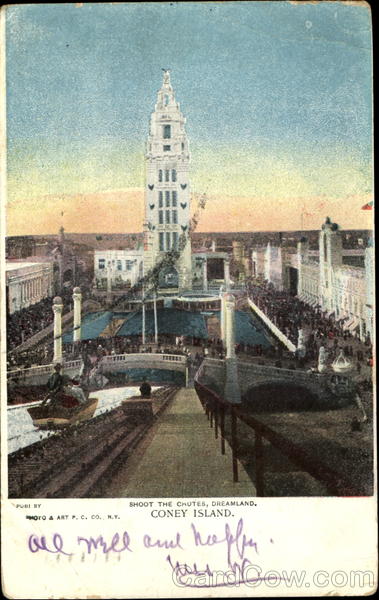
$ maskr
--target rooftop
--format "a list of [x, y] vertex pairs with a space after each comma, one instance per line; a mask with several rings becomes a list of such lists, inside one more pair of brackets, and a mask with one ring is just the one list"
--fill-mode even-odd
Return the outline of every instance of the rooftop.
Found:
[[6, 263], [5, 270], [8, 271], [17, 270], [22, 268], [31, 267], [35, 266], [42, 263], [37, 262], [39, 261], [33, 262], [13, 262], [7, 261]]

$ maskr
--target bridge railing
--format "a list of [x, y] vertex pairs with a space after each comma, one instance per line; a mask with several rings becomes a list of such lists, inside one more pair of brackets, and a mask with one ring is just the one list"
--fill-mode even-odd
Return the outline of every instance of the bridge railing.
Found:
[[275, 336], [278, 340], [282, 342], [286, 348], [292, 352], [296, 352], [296, 347], [274, 323], [270, 319], [255, 303], [249, 296], [248, 303], [250, 307], [258, 317], [262, 320]]
[[[8, 371], [7, 377], [9, 381], [9, 379], [20, 378], [28, 378], [36, 376], [48, 374], [54, 371], [54, 364], [50, 362], [50, 364], [38, 366], [34, 366], [27, 368], [23, 369], [21, 368]], [[82, 360], [71, 360], [63, 363], [63, 370], [69, 369], [80, 368]]]
[[150, 359], [151, 360], [155, 360], [158, 362], [165, 361], [180, 363], [184, 365], [186, 364], [187, 358], [181, 355], [153, 353], [124, 353], [126, 354], [112, 355], [108, 355], [104, 356], [102, 360], [103, 364], [119, 362], [140, 362], [142, 358]]
[[295, 465], [325, 486], [327, 493], [334, 496], [359, 496], [360, 492], [355, 486], [315, 457], [305, 453], [301, 446], [294, 443], [254, 417], [245, 413], [239, 404], [232, 404], [225, 400], [216, 392], [201, 381], [202, 376], [205, 365], [204, 361], [195, 376], [194, 382], [195, 388], [210, 423], [210, 427], [214, 429], [215, 439], [220, 437], [221, 445], [221, 453], [225, 455], [225, 446], [226, 434], [225, 421], [226, 415], [230, 415], [230, 445], [232, 452], [232, 465], [233, 481], [238, 483], [238, 462], [237, 455], [239, 444], [246, 441], [246, 435], [239, 437], [238, 432], [238, 421], [244, 424], [254, 432], [254, 441], [253, 452], [255, 463], [255, 483], [257, 496], [265, 496], [265, 457], [263, 439], [267, 441]]
[[[152, 353], [127, 353], [115, 355], [107, 355], [103, 357], [101, 362], [105, 365], [114, 365], [120, 363], [140, 363], [144, 360], [158, 363], [162, 362], [170, 362], [176, 365], [181, 366], [185, 369], [187, 364], [187, 358], [181, 355]], [[53, 372], [54, 368], [54, 364], [50, 364], [30, 367], [25, 369], [19, 368], [8, 372], [7, 376], [8, 380], [21, 379], [29, 379], [34, 377], [45, 376]], [[81, 367], [82, 363], [81, 359], [62, 362], [63, 371], [67, 370], [78, 369]]]
[[[310, 372], [309, 369], [290, 369], [279, 367], [272, 365], [262, 365], [252, 361], [240, 359], [237, 355], [238, 363], [238, 369], [240, 374], [245, 369], [251, 372], [252, 369], [258, 371], [260, 375], [264, 375], [273, 376], [279, 379], [287, 379], [293, 381], [295, 380], [304, 382], [308, 384], [312, 381], [319, 382], [326, 379], [329, 374], [325, 373], [321, 374], [317, 372]], [[224, 369], [224, 360], [207, 357], [204, 362], [204, 365], [214, 369]]]

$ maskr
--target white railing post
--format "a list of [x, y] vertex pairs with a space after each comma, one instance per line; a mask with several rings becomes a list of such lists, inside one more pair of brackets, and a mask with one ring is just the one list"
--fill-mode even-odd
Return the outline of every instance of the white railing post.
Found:
[[221, 287], [220, 292], [220, 321], [221, 339], [224, 346], [225, 344], [225, 309], [224, 292], [223, 287]]
[[81, 304], [82, 296], [81, 291], [79, 287], [75, 287], [73, 291], [74, 316], [73, 337], [73, 342], [75, 343], [80, 341], [81, 337]]
[[63, 306], [62, 299], [58, 296], [53, 299], [54, 325], [54, 350], [53, 363], [60, 363], [62, 360], [62, 314]]
[[235, 297], [231, 294], [225, 294], [224, 298], [225, 304], [225, 329], [226, 351], [225, 367], [226, 371], [224, 394], [226, 400], [233, 404], [237, 404], [241, 402], [241, 396], [238, 378], [238, 369], [237, 360], [235, 352]]

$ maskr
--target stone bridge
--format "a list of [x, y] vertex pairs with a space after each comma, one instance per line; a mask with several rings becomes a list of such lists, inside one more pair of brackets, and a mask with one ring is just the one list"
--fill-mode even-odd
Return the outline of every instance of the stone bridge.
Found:
[[[145, 353], [137, 353], [127, 354], [109, 355], [105, 356], [101, 361], [102, 369], [104, 374], [122, 372], [132, 368], [154, 369], [180, 372], [186, 374], [186, 382], [188, 377], [187, 357], [173, 354]], [[8, 382], [12, 382], [22, 386], [45, 385], [54, 368], [53, 363], [48, 365], [36, 366], [26, 369], [16, 369], [8, 372]], [[79, 374], [83, 362], [80, 359], [63, 363], [63, 374], [67, 375], [71, 378]]]
[[[275, 395], [277, 399], [281, 387], [288, 392], [291, 388], [299, 390], [303, 389], [305, 401], [304, 408], [306, 408], [306, 399], [310, 396], [315, 398], [319, 407], [330, 408], [345, 404], [352, 399], [354, 392], [354, 385], [348, 378], [331, 373], [310, 373], [301, 369], [294, 370], [260, 365], [250, 362], [237, 359], [238, 379], [241, 392], [241, 398], [246, 400], [250, 403], [254, 402], [254, 391], [258, 391], [258, 389], [274, 387], [276, 391]], [[225, 377], [226, 373], [224, 360], [208, 358], [202, 363], [195, 379], [199, 384], [209, 388], [224, 399]]]

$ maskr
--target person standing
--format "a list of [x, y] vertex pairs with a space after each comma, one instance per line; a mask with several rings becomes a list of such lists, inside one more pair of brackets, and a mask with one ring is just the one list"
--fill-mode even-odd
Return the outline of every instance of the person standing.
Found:
[[52, 396], [56, 396], [62, 389], [63, 385], [63, 377], [61, 373], [61, 364], [57, 363], [54, 367], [54, 373], [50, 376], [48, 380], [47, 385], [49, 391]]
[[151, 387], [150, 383], [146, 381], [146, 376], [145, 378], [144, 376], [143, 381], [139, 389], [142, 397], [145, 398], [150, 398], [151, 394]]

